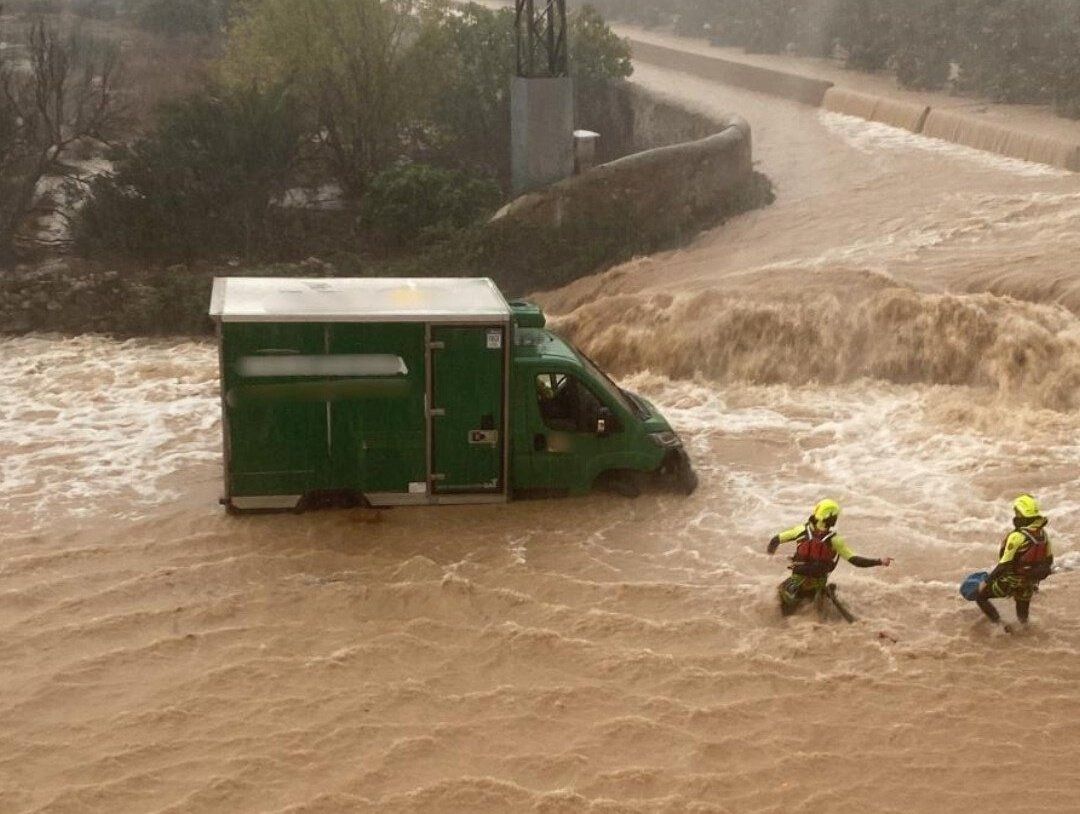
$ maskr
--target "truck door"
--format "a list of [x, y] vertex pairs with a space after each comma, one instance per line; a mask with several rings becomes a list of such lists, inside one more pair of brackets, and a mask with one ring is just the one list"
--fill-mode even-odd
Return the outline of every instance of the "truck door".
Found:
[[431, 407], [432, 489], [437, 494], [501, 492], [504, 486], [503, 453], [505, 438], [504, 416], [506, 352], [506, 326], [433, 326], [431, 330], [431, 366], [432, 384], [429, 402]]
[[588, 481], [587, 461], [608, 451], [614, 443], [611, 439], [598, 436], [597, 429], [602, 403], [583, 381], [569, 373], [553, 370], [535, 374], [535, 411], [531, 413], [532, 435], [531, 473], [535, 486], [574, 492], [586, 491], [591, 485]]

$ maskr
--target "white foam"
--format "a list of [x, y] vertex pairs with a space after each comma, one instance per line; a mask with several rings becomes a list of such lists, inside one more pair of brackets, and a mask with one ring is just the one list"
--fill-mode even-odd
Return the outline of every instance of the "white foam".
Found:
[[[973, 488], [976, 481], [997, 482], [999, 471], [1031, 457], [1033, 437], [943, 423], [927, 408], [946, 388], [888, 386], [868, 383], [838, 388], [804, 387], [740, 388], [739, 403], [755, 402], [754, 406], [732, 409], [720, 392], [700, 384], [676, 383], [653, 376], [638, 376], [629, 381], [652, 397], [675, 427], [687, 437], [697, 467], [720, 478], [720, 493], [728, 496], [741, 512], [739, 531], [766, 540], [783, 524], [797, 523], [817, 500], [830, 495], [849, 508], [846, 516], [858, 518], [860, 530], [888, 525], [892, 537], [896, 523], [903, 524], [905, 545], [966, 553], [974, 564], [991, 555], [1007, 517], [1009, 494]], [[778, 465], [733, 467], [710, 451], [711, 440], [722, 436], [788, 440], [799, 451]], [[1031, 471], [1008, 478], [1012, 491], [1037, 490], [1054, 519], [1053, 526], [1067, 532], [1080, 527], [1080, 476], [1039, 490], [1039, 473]], [[1080, 439], [1067, 431], [1038, 438], [1037, 461], [1049, 471], [1068, 471], [1080, 457]], [[731, 535], [730, 517], [709, 511], [695, 516], [687, 529], [691, 537]], [[690, 540], [682, 545], [700, 547], [700, 541]]]
[[99, 498], [123, 495], [131, 509], [120, 514], [137, 514], [141, 505], [161, 503], [176, 496], [162, 481], [194, 463], [215, 463], [220, 460], [219, 404], [215, 352], [211, 343], [184, 341], [118, 341], [90, 334], [73, 338], [32, 335], [0, 341], [0, 495], [8, 505], [25, 507], [42, 519], [57, 511], [78, 514], [100, 511]]
[[850, 146], [868, 155], [885, 151], [920, 151], [964, 160], [998, 170], [1026, 177], [1063, 176], [1072, 175], [1068, 171], [1047, 165], [1007, 157], [950, 142], [913, 133], [906, 130], [848, 115], [822, 110], [819, 114], [819, 119], [823, 126]]

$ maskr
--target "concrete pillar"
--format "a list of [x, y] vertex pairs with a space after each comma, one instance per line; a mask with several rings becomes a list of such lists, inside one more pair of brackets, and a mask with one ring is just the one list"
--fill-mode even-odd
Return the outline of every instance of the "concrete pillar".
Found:
[[568, 77], [546, 78], [513, 77], [511, 92], [511, 152], [513, 193], [517, 195], [545, 186], [570, 176], [574, 171], [574, 112], [572, 79]]
[[580, 129], [574, 131], [575, 174], [581, 174], [596, 165], [596, 148], [601, 134], [592, 131]]

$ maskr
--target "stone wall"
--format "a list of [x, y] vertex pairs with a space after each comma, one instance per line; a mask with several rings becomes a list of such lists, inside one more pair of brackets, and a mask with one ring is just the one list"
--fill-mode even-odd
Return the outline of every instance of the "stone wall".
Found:
[[826, 91], [832, 86], [832, 82], [789, 72], [669, 47], [630, 37], [633, 59], [661, 65], [668, 69], [682, 72], [761, 93], [781, 97], [813, 106], [820, 106]]
[[[752, 152], [750, 126], [743, 118], [732, 115], [710, 123], [711, 135], [680, 143], [657, 147], [623, 157], [562, 181], [544, 190], [518, 198], [496, 213], [495, 221], [558, 229], [571, 226], [579, 230], [591, 223], [604, 224], [611, 222], [613, 212], [621, 220], [629, 219], [631, 227], [650, 232], [677, 231], [682, 223], [695, 223], [728, 198], [733, 190], [749, 180], [752, 173]], [[655, 124], [658, 120], [648, 118], [651, 103], [642, 96], [644, 119]], [[657, 130], [643, 137], [646, 141], [663, 138]]]

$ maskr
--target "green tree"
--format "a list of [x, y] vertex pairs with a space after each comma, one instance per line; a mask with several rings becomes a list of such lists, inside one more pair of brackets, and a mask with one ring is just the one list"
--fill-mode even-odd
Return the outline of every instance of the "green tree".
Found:
[[429, 125], [426, 130], [428, 144], [441, 162], [499, 177], [508, 183], [510, 136], [509, 97], [511, 77], [515, 69], [514, 16], [512, 11], [504, 9], [494, 11], [476, 4], [467, 4], [442, 19], [441, 25], [429, 25], [423, 46], [433, 64], [427, 73], [437, 78], [437, 85], [430, 97], [430, 104], [425, 116]]
[[898, 20], [895, 35], [895, 60], [898, 81], [906, 87], [918, 89], [936, 89], [942, 87], [949, 78], [951, 61], [957, 54], [957, 0], [908, 0], [906, 13]]
[[[306, 109], [309, 127], [325, 146], [335, 175], [353, 198], [361, 199], [374, 175], [403, 157], [414, 156], [507, 179], [509, 160], [509, 88], [515, 62], [513, 14], [506, 10], [493, 11], [478, 5], [450, 6], [442, 0], [415, 3], [408, 0], [253, 0], [246, 16], [239, 20], [231, 34], [224, 70], [229, 81], [240, 84], [286, 82]], [[629, 47], [612, 33], [597, 12], [587, 6], [570, 16], [570, 69], [579, 83], [588, 84], [629, 76], [631, 69]]]
[[895, 15], [903, 13], [902, 7], [889, 0], [838, 0], [832, 19], [832, 39], [847, 52], [847, 66], [861, 70], [876, 71], [886, 67], [895, 50]]
[[0, 255], [11, 253], [17, 229], [33, 203], [39, 182], [47, 175], [63, 171], [63, 160], [76, 144], [89, 141], [106, 142], [124, 124], [123, 108], [118, 99], [121, 77], [119, 50], [115, 45], [88, 37], [73, 29], [65, 30], [40, 20], [32, 23], [25, 37], [29, 68], [22, 69], [5, 56], [7, 49], [0, 51]]
[[568, 24], [570, 72], [576, 81], [588, 83], [605, 82], [629, 77], [633, 71], [630, 48], [627, 42], [612, 31], [598, 11], [589, 4], [570, 15]]
[[1080, 120], [1080, 3], [1075, 0], [1056, 0], [1055, 6], [1060, 14], [1060, 23], [1055, 29], [1053, 37], [1053, 64], [1051, 81], [1054, 109], [1060, 115]]
[[247, 88], [214, 94], [200, 93], [167, 105], [161, 109], [156, 133], [135, 143], [120, 159], [114, 174], [97, 178], [91, 185], [89, 198], [75, 221], [76, 246], [83, 252], [129, 254], [149, 259], [180, 260], [225, 252], [258, 257], [273, 240], [272, 200], [283, 192], [301, 144], [301, 130], [287, 94], [280, 89]]
[[1002, 102], [1034, 102], [1051, 98], [1054, 81], [1053, 59], [1055, 30], [1064, 22], [1059, 15], [1060, 8], [1045, 0], [963, 0], [960, 5], [959, 24], [965, 35], [961, 59], [964, 86]]
[[431, 64], [418, 45], [431, 13], [428, 6], [409, 0], [253, 0], [231, 33], [224, 68], [226, 78], [234, 84], [268, 86], [287, 84], [305, 109], [311, 129], [322, 139], [337, 178], [349, 195], [360, 198], [374, 174], [391, 163], [401, 154], [409, 127], [417, 121], [419, 112], [427, 107], [431, 88], [436, 84], [424, 69]]

